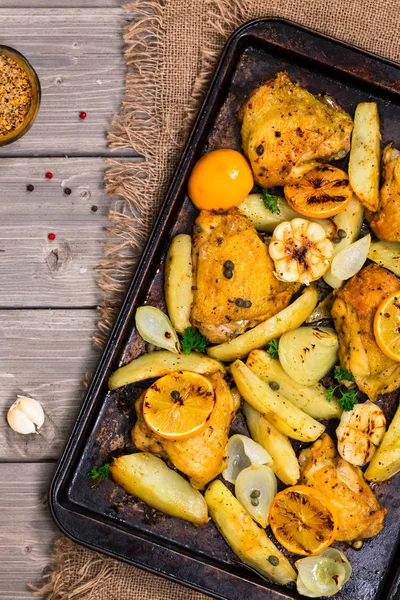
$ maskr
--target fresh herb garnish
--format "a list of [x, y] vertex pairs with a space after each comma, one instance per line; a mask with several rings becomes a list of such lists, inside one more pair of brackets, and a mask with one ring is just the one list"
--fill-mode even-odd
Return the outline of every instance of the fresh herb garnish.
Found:
[[278, 346], [279, 342], [278, 339], [273, 339], [268, 343], [267, 347], [267, 351], [271, 356], [271, 357], [275, 359], [278, 358], [279, 354], [278, 353]]
[[189, 327], [185, 329], [181, 344], [182, 348], [184, 354], [189, 354], [193, 350], [201, 353], [205, 351], [207, 343], [207, 341], [203, 335], [194, 327]]
[[278, 204], [279, 204], [280, 197], [271, 194], [265, 189], [263, 189], [262, 194], [263, 203], [266, 209], [270, 210], [273, 213], [280, 214], [280, 209]]
[[100, 481], [104, 480], [108, 478], [110, 474], [110, 463], [104, 463], [103, 465], [95, 466], [90, 469], [88, 473], [89, 478], [96, 481]]
[[[339, 384], [328, 388], [326, 392], [326, 400], [331, 401], [335, 393], [339, 391], [340, 395], [337, 400], [339, 405], [341, 409], [345, 411], [349, 411], [353, 409], [354, 405], [358, 402], [356, 395], [356, 388], [351, 388], [343, 392]], [[346, 369], [338, 368], [334, 368], [334, 377], [337, 382], [346, 381], [354, 381], [354, 377], [351, 372]]]

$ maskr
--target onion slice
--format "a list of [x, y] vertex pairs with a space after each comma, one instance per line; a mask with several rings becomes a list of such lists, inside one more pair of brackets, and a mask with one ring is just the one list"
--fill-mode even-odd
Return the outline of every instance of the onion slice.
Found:
[[277, 493], [277, 481], [274, 473], [270, 467], [265, 465], [253, 465], [241, 471], [237, 477], [235, 485], [235, 496], [250, 515], [261, 527], [266, 528], [269, 523], [269, 515], [270, 507], [274, 498]]
[[163, 348], [175, 353], [181, 353], [181, 348], [178, 336], [169, 319], [163, 312], [155, 307], [149, 306], [141, 306], [136, 311], [135, 320], [136, 328], [139, 334], [145, 341], [158, 347]]
[[259, 444], [255, 442], [249, 437], [235, 433], [228, 441], [228, 465], [222, 474], [224, 479], [234, 484], [240, 472], [245, 469], [253, 465], [261, 465], [266, 464], [271, 467], [273, 461], [269, 453]]
[[334, 276], [342, 280], [346, 280], [354, 276], [362, 267], [367, 259], [371, 242], [371, 235], [368, 234], [342, 250], [334, 257], [331, 266], [331, 271]]
[[328, 548], [322, 553], [299, 560], [295, 564], [298, 570], [297, 590], [301, 594], [310, 597], [333, 596], [343, 587], [350, 577], [352, 572], [351, 565], [343, 553], [333, 548]]

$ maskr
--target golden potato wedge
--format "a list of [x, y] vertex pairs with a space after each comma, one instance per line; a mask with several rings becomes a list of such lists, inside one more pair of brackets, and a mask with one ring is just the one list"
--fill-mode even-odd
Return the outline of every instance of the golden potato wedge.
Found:
[[291, 438], [306, 442], [311, 442], [316, 440], [323, 432], [325, 428], [322, 424], [315, 420], [277, 392], [272, 390], [270, 386], [258, 377], [240, 360], [236, 360], [231, 366], [231, 373], [234, 379], [236, 385], [242, 397], [256, 410], [268, 419], [281, 432]]
[[248, 428], [252, 438], [267, 450], [273, 461], [271, 467], [275, 474], [281, 481], [287, 485], [294, 485], [300, 480], [300, 471], [298, 461], [292, 446], [287, 436], [282, 433], [269, 421], [259, 413], [246, 402], [245, 402], [242, 409], [245, 416]]
[[399, 406], [391, 423], [383, 438], [382, 442], [373, 457], [365, 473], [365, 477], [369, 481], [379, 482], [384, 481], [392, 477], [400, 471], [400, 406]]
[[369, 251], [368, 258], [379, 265], [391, 271], [400, 278], [400, 242], [375, 241], [371, 243]]
[[[245, 564], [276, 583], [284, 585], [296, 580], [296, 573], [288, 560], [272, 542], [264, 530], [257, 525], [235, 497], [221, 481], [215, 480], [208, 488], [205, 494], [205, 498], [211, 517], [219, 531], [238, 558]], [[270, 561], [270, 557], [277, 557], [279, 562], [275, 567]]]
[[[364, 208], [354, 194], [350, 202], [344, 210], [333, 217], [333, 221], [337, 227], [337, 231], [341, 230], [345, 232], [346, 236], [342, 238], [340, 242], [334, 245], [334, 252], [333, 257], [335, 257], [338, 252], [348, 247], [358, 239], [363, 221], [364, 213]], [[339, 288], [344, 282], [333, 274], [330, 266], [328, 270], [323, 277], [324, 281], [333, 288]]]
[[183, 354], [179, 355], [168, 351], [158, 351], [145, 354], [133, 360], [125, 366], [119, 368], [110, 376], [108, 384], [111, 391], [122, 386], [151, 378], [160, 377], [174, 371], [181, 370], [193, 371], [202, 374], [210, 374], [218, 371], [225, 372], [225, 367], [219, 362], [203, 354], [193, 352], [187, 355]]
[[160, 459], [147, 452], [142, 452], [114, 458], [110, 468], [111, 474], [115, 482], [125, 489], [128, 493], [138, 497], [150, 506], [167, 514], [190, 522], [197, 526], [204, 525], [208, 520], [208, 512], [206, 503], [201, 493], [193, 488], [190, 483], [175, 471], [171, 469]]
[[297, 328], [304, 322], [314, 309], [318, 301], [318, 293], [314, 285], [310, 285], [304, 289], [303, 294], [291, 304], [271, 318], [263, 322], [239, 336], [229, 341], [207, 349], [208, 355], [218, 360], [227, 362], [247, 356], [251, 350], [265, 346], [271, 339], [278, 338], [287, 331]]
[[378, 209], [379, 203], [379, 188], [380, 144], [381, 139], [378, 107], [376, 103], [372, 102], [363, 102], [358, 105], [355, 112], [348, 171], [351, 186], [359, 201], [371, 211], [374, 212]]
[[173, 238], [168, 250], [165, 265], [165, 279], [164, 284], [165, 298], [168, 314], [173, 326], [179, 333], [183, 334], [185, 329], [191, 326], [190, 319], [191, 308], [193, 301], [193, 290], [192, 252], [191, 235], [180, 234]]
[[267, 383], [276, 382], [279, 386], [279, 393], [300, 409], [315, 419], [323, 419], [340, 418], [342, 411], [334, 397], [331, 402], [326, 399], [326, 389], [322, 385], [318, 383], [312, 386], [308, 386], [302, 385], [293, 380], [284, 370], [280, 364], [279, 360], [273, 358], [266, 352], [262, 350], [253, 350], [249, 355], [246, 364], [254, 374]]

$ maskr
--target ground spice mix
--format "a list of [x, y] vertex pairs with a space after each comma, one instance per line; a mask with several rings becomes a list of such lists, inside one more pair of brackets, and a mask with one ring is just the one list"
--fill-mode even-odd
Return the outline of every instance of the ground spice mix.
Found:
[[28, 113], [32, 102], [32, 87], [27, 73], [20, 64], [11, 58], [0, 54], [0, 137], [5, 136], [23, 124], [24, 120]]

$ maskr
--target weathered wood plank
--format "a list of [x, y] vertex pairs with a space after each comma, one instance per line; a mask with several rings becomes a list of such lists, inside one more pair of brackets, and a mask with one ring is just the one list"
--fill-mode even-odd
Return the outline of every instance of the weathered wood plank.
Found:
[[40, 583], [42, 572], [50, 560], [52, 542], [55, 535], [56, 529], [47, 510], [47, 490], [54, 468], [54, 464], [39, 463], [33, 464], [0, 464], [0, 511], [2, 516], [0, 520], [0, 563], [2, 567], [0, 571], [0, 600], [33, 600], [32, 591], [28, 590], [27, 583]]
[[[34, 8], [4, 8], [0, 10], [1, 28], [1, 43], [17, 48], [31, 61], [39, 76], [42, 88], [42, 102], [38, 118], [31, 130], [20, 140], [0, 149], [0, 156], [53, 155], [97, 155], [110, 154], [106, 140], [106, 133], [110, 126], [112, 115], [119, 110], [124, 88], [125, 65], [123, 55], [122, 30], [131, 18], [123, 8]], [[79, 118], [80, 111], [86, 111], [87, 117], [84, 121]]]
[[86, 372], [93, 372], [100, 352], [94, 348], [91, 338], [95, 330], [97, 314], [95, 310], [59, 310], [0, 310], [0, 408], [4, 416], [17, 395], [29, 395], [41, 402], [46, 414], [46, 420], [40, 435], [20, 435], [10, 429], [5, 419], [0, 420], [0, 460], [29, 460], [57, 458], [68, 435], [82, 400], [84, 389], [82, 380]]
[[[95, 269], [102, 256], [102, 244], [109, 237], [105, 229], [108, 211], [113, 198], [106, 195], [103, 179], [104, 163], [100, 158], [19, 159], [1, 159], [0, 164], [0, 186], [2, 200], [0, 204], [0, 307], [37, 307], [96, 306], [99, 301], [99, 292], [95, 280]], [[47, 234], [53, 231], [56, 235], [55, 241], [48, 241]], [[53, 179], [48, 180], [44, 177], [47, 170], [53, 172]], [[28, 192], [26, 188], [27, 184], [34, 184], [34, 192]], [[65, 188], [71, 188], [71, 195], [64, 194]]]

